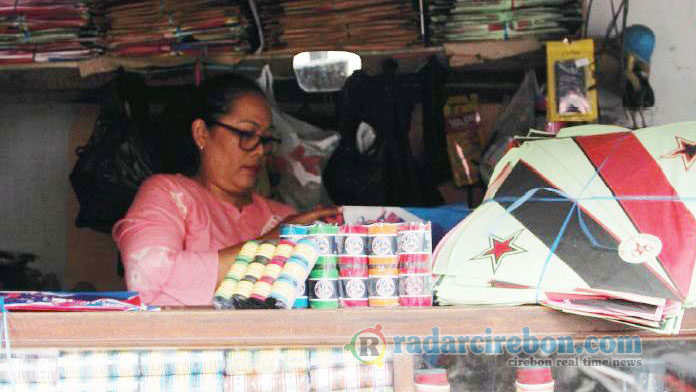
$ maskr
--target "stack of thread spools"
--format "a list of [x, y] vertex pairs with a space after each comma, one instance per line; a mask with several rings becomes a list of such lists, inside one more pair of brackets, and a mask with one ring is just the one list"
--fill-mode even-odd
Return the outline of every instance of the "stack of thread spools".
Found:
[[304, 283], [317, 260], [318, 250], [314, 242], [308, 239], [301, 239], [296, 243], [289, 240], [262, 242], [250, 241], [243, 245], [232, 266], [214, 296], [213, 303], [217, 309], [250, 308], [291, 308], [297, 295], [298, 290]]
[[308, 226], [296, 225], [285, 225], [281, 227], [280, 241], [250, 241], [243, 245], [232, 266], [215, 294], [213, 302], [217, 309], [254, 308], [309, 308], [321, 309], [360, 307], [432, 306], [431, 267], [431, 226], [429, 222], [411, 222], [407, 223], [375, 223], [367, 225], [347, 225], [339, 226], [320, 223]]

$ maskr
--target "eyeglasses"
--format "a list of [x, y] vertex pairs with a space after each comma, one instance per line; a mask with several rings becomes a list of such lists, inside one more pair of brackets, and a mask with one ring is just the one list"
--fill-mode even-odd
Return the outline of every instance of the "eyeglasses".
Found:
[[239, 136], [239, 145], [240, 149], [250, 152], [255, 150], [262, 143], [264, 155], [268, 155], [272, 154], [277, 150], [281, 143], [281, 139], [271, 136], [263, 136], [251, 131], [247, 131], [241, 130], [221, 122], [211, 120], [210, 123], [214, 124], [234, 133]]

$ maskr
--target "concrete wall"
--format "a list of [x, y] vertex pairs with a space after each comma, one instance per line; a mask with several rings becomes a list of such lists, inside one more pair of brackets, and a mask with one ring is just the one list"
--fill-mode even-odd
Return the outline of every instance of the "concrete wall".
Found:
[[[656, 45], [652, 56], [650, 81], [656, 96], [656, 108], [648, 113], [649, 125], [658, 125], [681, 121], [696, 120], [696, 78], [693, 74], [696, 70], [696, 47], [693, 40], [696, 35], [696, 2], [692, 0], [630, 0], [627, 25], [636, 24], [643, 24], [651, 28], [656, 36]], [[607, 0], [594, 0], [589, 25], [590, 36], [604, 36], [611, 19], [611, 2]], [[614, 0], [616, 6], [622, 1]]]
[[45, 273], [53, 271], [62, 281], [67, 257], [66, 224], [69, 184], [67, 180], [68, 172], [68, 137], [74, 114], [70, 105], [3, 104], [0, 108], [0, 178], [2, 182], [0, 189], [0, 249], [38, 254], [39, 258], [34, 267]]

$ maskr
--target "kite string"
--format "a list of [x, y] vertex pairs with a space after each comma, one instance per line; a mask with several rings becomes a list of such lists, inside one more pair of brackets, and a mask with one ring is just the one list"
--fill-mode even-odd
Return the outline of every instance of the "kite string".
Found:
[[578, 199], [581, 198], [584, 193], [599, 174], [607, 163], [609, 159], [626, 139], [633, 134], [627, 132], [624, 136], [615, 141], [611, 149], [601, 163], [596, 169], [592, 176], [591, 176], [578, 194], [577, 198], [574, 199], [570, 210], [550, 248], [546, 258], [537, 284], [535, 296], [535, 303], [540, 304], [539, 298], [541, 293], [541, 287], [548, 265], [558, 246], [563, 236], [575, 209], [578, 208]]

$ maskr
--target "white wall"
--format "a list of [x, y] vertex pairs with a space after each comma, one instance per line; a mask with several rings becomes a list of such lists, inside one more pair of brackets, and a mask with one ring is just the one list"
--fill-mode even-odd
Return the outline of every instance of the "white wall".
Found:
[[[656, 107], [652, 114], [651, 126], [696, 119], [696, 40], [696, 0], [629, 0], [629, 9], [627, 25], [642, 24], [651, 28], [656, 36], [656, 45], [652, 56], [650, 81], [656, 96]], [[611, 18], [611, 2], [607, 0], [594, 0], [589, 25], [590, 36], [604, 36]], [[614, 0], [616, 7], [622, 0]]]
[[74, 120], [74, 111], [71, 105], [1, 104], [0, 109], [0, 190], [0, 249], [38, 254], [39, 258], [33, 267], [45, 273], [54, 272], [62, 282], [67, 256], [67, 226], [68, 192], [72, 192], [69, 185], [68, 146], [70, 128]]

